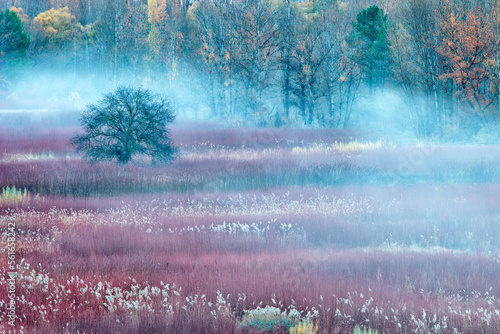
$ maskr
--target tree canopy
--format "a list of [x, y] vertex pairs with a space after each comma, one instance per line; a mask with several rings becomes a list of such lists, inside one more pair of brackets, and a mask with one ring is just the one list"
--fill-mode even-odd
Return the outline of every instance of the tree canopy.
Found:
[[72, 144], [76, 146], [77, 151], [81, 152], [92, 161], [115, 161], [123, 166], [130, 162], [134, 157], [146, 156], [152, 158], [152, 163], [163, 163], [173, 160], [176, 150], [172, 145], [167, 125], [173, 122], [175, 118], [173, 111], [168, 101], [161, 96], [147, 89], [127, 87], [117, 87], [114, 92], [106, 95], [97, 103], [89, 105], [80, 119], [85, 133], [72, 138]]
[[23, 24], [15, 12], [8, 10], [0, 11], [0, 63], [5, 62], [15, 62], [20, 60], [26, 56], [31, 42], [29, 34], [24, 30], [24, 26]]
[[388, 35], [387, 29], [389, 24], [388, 18], [379, 7], [375, 5], [360, 11], [357, 15], [356, 20], [353, 24], [354, 29], [349, 38], [349, 42], [355, 50], [354, 57], [355, 61], [361, 68], [363, 72], [371, 94], [374, 86], [379, 85], [384, 85], [385, 79], [389, 72], [389, 63], [388, 61], [390, 54]]

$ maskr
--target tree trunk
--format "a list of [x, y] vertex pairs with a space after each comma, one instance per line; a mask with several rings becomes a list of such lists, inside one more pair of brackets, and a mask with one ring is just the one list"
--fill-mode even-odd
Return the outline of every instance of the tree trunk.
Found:
[[289, 119], [290, 101], [290, 54], [291, 32], [291, 13], [290, 0], [287, 0], [287, 15], [286, 30], [285, 35], [286, 33], [285, 48], [285, 58], [284, 81], [283, 92], [284, 94], [284, 104], [285, 118]]
[[76, 33], [76, 29], [74, 26], [73, 31], [73, 74], [74, 78], [73, 79], [75, 83], [76, 81], [76, 76], [77, 58], [77, 52]]
[[499, 114], [500, 112], [500, 37], [497, 33], [496, 40], [496, 56], [497, 76], [497, 81], [498, 79], [497, 86], [497, 106]]

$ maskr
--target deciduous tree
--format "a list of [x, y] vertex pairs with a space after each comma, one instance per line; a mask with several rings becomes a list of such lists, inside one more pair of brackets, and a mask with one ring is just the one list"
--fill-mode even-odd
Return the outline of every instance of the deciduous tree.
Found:
[[400, 24], [394, 27], [389, 35], [394, 63], [392, 74], [395, 82], [403, 88], [405, 101], [407, 101], [409, 116], [416, 137], [427, 137], [442, 130], [444, 123], [444, 101], [443, 82], [438, 78], [443, 72], [442, 57], [438, 51], [441, 44], [439, 23], [439, 15], [440, 1], [432, 0], [408, 0], [402, 5]]
[[315, 117], [323, 123], [322, 119], [323, 113], [315, 116], [315, 109], [317, 101], [323, 93], [322, 85], [324, 82], [321, 77], [323, 73], [323, 67], [327, 62], [330, 56], [331, 45], [323, 44], [325, 32], [322, 17], [317, 13], [311, 13], [303, 12], [300, 20], [297, 20], [299, 25], [299, 32], [292, 51], [292, 85], [294, 94], [298, 100], [298, 105], [300, 113], [304, 120], [304, 124], [311, 125]]
[[278, 36], [281, 28], [278, 24], [282, 7], [269, 0], [242, 0], [244, 1], [233, 2], [235, 30], [237, 33], [238, 52], [234, 54], [235, 69], [239, 74], [245, 85], [247, 92], [248, 103], [247, 108], [252, 112], [258, 111], [263, 108], [261, 97], [264, 90], [269, 86], [271, 73], [275, 71], [279, 68], [277, 57], [279, 50]]
[[486, 66], [486, 61], [490, 56], [492, 41], [491, 31], [488, 23], [483, 14], [481, 9], [477, 7], [475, 9], [464, 12], [459, 12], [457, 8], [449, 2], [447, 2], [447, 14], [441, 23], [441, 27], [443, 39], [439, 52], [445, 59], [449, 68], [445, 73], [441, 75], [442, 79], [452, 79], [458, 87], [457, 94], [469, 106], [471, 110], [481, 123], [486, 123], [485, 112], [496, 98], [489, 90], [489, 82], [490, 74]]
[[491, 28], [492, 40], [492, 46], [493, 50], [492, 55], [492, 70], [494, 74], [492, 77], [492, 87], [496, 93], [497, 110], [500, 114], [500, 0], [492, 0], [486, 8], [487, 17]]
[[173, 159], [176, 150], [172, 145], [167, 125], [174, 121], [175, 116], [169, 102], [164, 98], [146, 89], [136, 89], [128, 87], [118, 87], [115, 92], [107, 94], [104, 98], [95, 104], [90, 104], [85, 111], [81, 118], [81, 122], [84, 129], [84, 133], [73, 138], [71, 142], [76, 146], [77, 151], [81, 152], [92, 161], [115, 161], [124, 166], [137, 156], [147, 156], [152, 158], [154, 162], [164, 163]]
[[197, 49], [198, 53], [201, 57], [201, 62], [209, 77], [209, 90], [208, 94], [213, 115], [220, 116], [234, 116], [235, 66], [238, 65], [235, 53], [238, 52], [237, 40], [239, 32], [233, 19], [235, 14], [235, 10], [230, 1], [224, 0], [217, 0], [215, 1], [204, 1], [198, 4], [192, 11], [195, 21], [195, 25], [200, 37], [199, 44]]
[[327, 99], [327, 111], [322, 112], [326, 114], [325, 121], [323, 125], [333, 127], [346, 127], [349, 122], [354, 103], [358, 94], [358, 90], [361, 80], [361, 75], [360, 70], [355, 61], [353, 61], [355, 49], [350, 48], [345, 38], [346, 33], [349, 34], [352, 29], [351, 20], [353, 10], [346, 3], [332, 2], [322, 1], [321, 23], [323, 32], [322, 40], [322, 49], [329, 51], [325, 64], [323, 64], [324, 69], [321, 75], [324, 82], [324, 94]]

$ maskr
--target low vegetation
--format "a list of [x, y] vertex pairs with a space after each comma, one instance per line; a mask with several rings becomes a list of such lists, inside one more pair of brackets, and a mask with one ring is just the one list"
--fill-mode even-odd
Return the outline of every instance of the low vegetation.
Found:
[[0, 196], [0, 206], [7, 206], [16, 205], [22, 203], [26, 203], [28, 202], [30, 197], [28, 193], [24, 187], [24, 191], [13, 186], [12, 188], [6, 187], [7, 188], [2, 188], [2, 192]]
[[[10, 134], [2, 141], [26, 142], [25, 150], [6, 145], [0, 161], [2, 187], [16, 202], [2, 202], [0, 220], [2, 242], [6, 243], [9, 223], [16, 223], [16, 244], [18, 328], [28, 332], [74, 333], [78, 332], [273, 333], [498, 333], [500, 329], [500, 281], [499, 188], [493, 172], [478, 174], [466, 171], [473, 166], [489, 166], [493, 164], [479, 147], [396, 147], [390, 143], [361, 150], [333, 151], [316, 155], [305, 148], [318, 146], [330, 147], [355, 140], [328, 132], [300, 133], [277, 130], [245, 130], [248, 137], [261, 138], [249, 146], [226, 130], [213, 131], [211, 139], [206, 133], [174, 129], [182, 158], [169, 165], [151, 169], [138, 162], [127, 167], [121, 177], [116, 174], [118, 166], [103, 162], [90, 166], [63, 144], [71, 132], [51, 133], [55, 141], [39, 146], [39, 141], [28, 142], [23, 135]], [[344, 176], [364, 169], [356, 183], [344, 181], [340, 187], [321, 166], [327, 160], [336, 162]], [[415, 163], [404, 168], [407, 177], [386, 177], [400, 172], [400, 157]], [[1, 256], [1, 286], [5, 286], [7, 257]], [[35, 157], [52, 156], [51, 160], [15, 158], [28, 153]], [[0, 311], [2, 331], [6, 329], [6, 311]], [[8, 301], [7, 291], [0, 288], [0, 301]], [[489, 147], [491, 160], [496, 149]], [[435, 182], [441, 178], [455, 182]]]

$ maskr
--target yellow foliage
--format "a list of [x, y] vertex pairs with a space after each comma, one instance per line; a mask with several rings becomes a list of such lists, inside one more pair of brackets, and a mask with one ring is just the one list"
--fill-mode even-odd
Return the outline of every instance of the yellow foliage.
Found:
[[291, 153], [298, 154], [318, 153], [341, 152], [352, 152], [368, 150], [373, 150], [381, 148], [385, 146], [384, 140], [380, 140], [374, 143], [370, 141], [366, 142], [359, 142], [356, 140], [345, 143], [343, 142], [336, 142], [332, 145], [322, 144], [315, 144], [314, 146], [306, 147], [294, 147]]
[[188, 10], [186, 15], [188, 20], [193, 23], [196, 23], [197, 19], [196, 18], [196, 11], [199, 10], [200, 5], [198, 1], [195, 2], [195, 3], [190, 6]]
[[52, 27], [50, 26], [45, 28], [45, 32], [50, 35], [56, 35], [58, 31]]
[[156, 0], [148, 0], [148, 22], [152, 25], [157, 24], [159, 21], [158, 9], [158, 5]]
[[53, 8], [49, 10], [39, 14], [34, 20], [34, 24], [40, 24], [44, 29], [51, 28], [56, 30], [65, 29], [71, 25], [71, 22], [76, 18], [70, 14], [68, 7], [64, 7], [57, 10]]
[[21, 21], [25, 27], [29, 21], [29, 16], [26, 14], [24, 12], [22, 8], [13, 6], [13, 7], [10, 8], [10, 11], [12, 11], [16, 13], [18, 17]]
[[356, 140], [355, 141], [351, 141], [347, 143], [340, 142], [336, 142], [332, 145], [333, 149], [342, 152], [351, 152], [356, 151], [369, 150], [378, 149], [384, 146], [384, 141], [380, 140], [374, 143], [370, 141], [369, 142], [361, 143]]
[[13, 205], [27, 201], [30, 197], [28, 192], [27, 191], [25, 187], [23, 191], [13, 186], [12, 188], [6, 187], [8, 188], [2, 188], [2, 193], [0, 197], [0, 205]]
[[318, 329], [312, 322], [307, 321], [303, 321], [299, 323], [290, 328], [290, 334], [316, 334]]
[[60, 42], [72, 39], [74, 35], [74, 28], [79, 35], [83, 34], [84, 29], [81, 24], [77, 23], [75, 17], [69, 11], [68, 7], [64, 7], [57, 10], [53, 8], [40, 14], [34, 18], [33, 23], [36, 29], [42, 34], [56, 42]]

